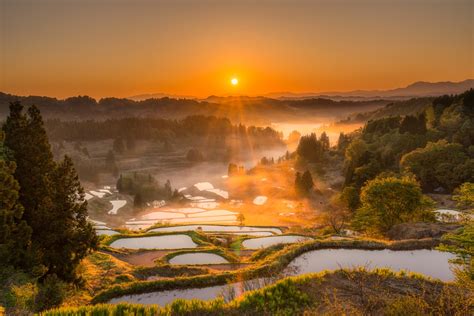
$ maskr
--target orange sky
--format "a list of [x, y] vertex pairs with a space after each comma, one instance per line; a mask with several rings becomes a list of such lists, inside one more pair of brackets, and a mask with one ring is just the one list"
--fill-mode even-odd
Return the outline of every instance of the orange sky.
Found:
[[[61, 97], [86, 94], [95, 97], [112, 96], [123, 97], [139, 94], [160, 92], [203, 97], [208, 95], [239, 94], [254, 95], [280, 91], [309, 92], [362, 89], [384, 89], [404, 86], [416, 81], [459, 81], [474, 77], [473, 0], [439, 0], [307, 1], [219, 1], [178, 0], [174, 1], [128, 0], [0, 0], [0, 91], [23, 95], [45, 95]], [[229, 83], [232, 76], [239, 77], [239, 84], [235, 88]]]

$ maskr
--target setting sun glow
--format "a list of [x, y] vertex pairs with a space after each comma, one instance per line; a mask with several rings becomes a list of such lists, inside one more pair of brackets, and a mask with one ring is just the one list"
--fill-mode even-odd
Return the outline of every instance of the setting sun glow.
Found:
[[234, 86], [238, 85], [239, 81], [237, 78], [232, 78], [231, 80], [231, 84]]

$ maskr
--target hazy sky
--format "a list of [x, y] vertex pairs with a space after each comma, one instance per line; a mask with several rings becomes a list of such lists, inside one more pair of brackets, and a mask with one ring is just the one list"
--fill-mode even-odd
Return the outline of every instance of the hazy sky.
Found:
[[[0, 0], [0, 91], [23, 95], [45, 95], [61, 97], [86, 94], [94, 97], [130, 95], [159, 92], [200, 96], [215, 94], [261, 94], [280, 91], [307, 92], [362, 89], [382, 89], [404, 86], [415, 81], [458, 81], [474, 77], [474, 40], [473, 31], [474, 0], [439, 0], [307, 1], [230, 1], [170, 0], [166, 1], [124, 0]], [[239, 77], [239, 86], [230, 86], [230, 80], [234, 76]]]

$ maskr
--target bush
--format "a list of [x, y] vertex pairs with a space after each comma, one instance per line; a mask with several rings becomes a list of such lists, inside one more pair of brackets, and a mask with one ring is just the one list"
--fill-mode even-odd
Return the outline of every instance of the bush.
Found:
[[35, 299], [35, 308], [38, 312], [44, 310], [59, 306], [65, 298], [66, 292], [66, 284], [59, 279], [55, 274], [51, 274], [53, 275], [48, 275], [40, 285], [38, 293]]

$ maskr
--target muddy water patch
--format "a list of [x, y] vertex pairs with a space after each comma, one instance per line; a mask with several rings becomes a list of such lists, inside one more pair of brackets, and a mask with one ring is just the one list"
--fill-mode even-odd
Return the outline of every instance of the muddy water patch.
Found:
[[267, 247], [278, 244], [283, 244], [300, 242], [304, 241], [311, 240], [311, 238], [302, 236], [292, 235], [286, 236], [276, 236], [270, 237], [254, 238], [245, 240], [241, 243], [245, 248], [252, 249], [266, 248]]
[[189, 299], [211, 300], [217, 297], [226, 289], [227, 285], [219, 285], [203, 288], [195, 288], [180, 290], [176, 290], [156, 292], [141, 294], [132, 295], [128, 295], [112, 299], [108, 302], [114, 304], [121, 303], [150, 304], [157, 304], [163, 306], [167, 304], [172, 302], [177, 299]]
[[427, 249], [409, 251], [379, 250], [343, 249], [321, 249], [307, 252], [294, 259], [288, 266], [289, 271], [294, 270], [299, 274], [318, 272], [326, 270], [335, 270], [340, 268], [367, 267], [371, 269], [378, 268], [389, 268], [395, 271], [403, 270], [420, 273], [427, 276], [445, 281], [452, 281], [454, 277], [448, 260], [455, 258], [453, 254], [434, 250], [425, 250]]
[[184, 225], [180, 226], [176, 226], [164, 227], [156, 228], [149, 231], [152, 232], [174, 232], [191, 231], [200, 230], [204, 232], [216, 232], [235, 233], [260, 232], [271, 232], [277, 234], [282, 234], [282, 231], [280, 229], [271, 227], [245, 226], [237, 226], [215, 225]]
[[139, 249], [172, 249], [191, 248], [195, 248], [198, 246], [189, 236], [185, 235], [166, 235], [164, 236], [135, 237], [128, 238], [124, 238], [118, 239], [111, 243], [110, 247], [116, 248]]
[[204, 252], [200, 253], [189, 253], [178, 255], [170, 259], [168, 263], [176, 265], [199, 264], [217, 264], [230, 263], [226, 259], [216, 254], [212, 253], [207, 253]]
[[107, 236], [111, 236], [119, 234], [119, 232], [113, 230], [107, 229], [96, 229], [96, 234], [99, 236], [103, 236], [103, 235]]

